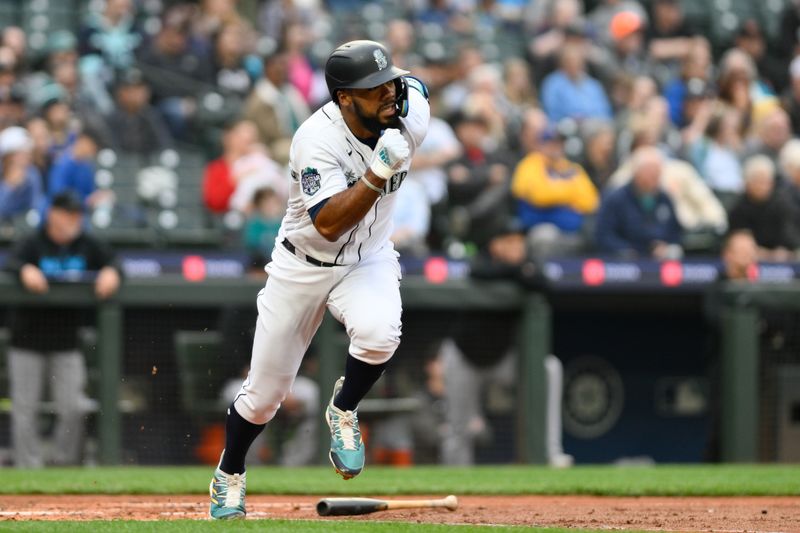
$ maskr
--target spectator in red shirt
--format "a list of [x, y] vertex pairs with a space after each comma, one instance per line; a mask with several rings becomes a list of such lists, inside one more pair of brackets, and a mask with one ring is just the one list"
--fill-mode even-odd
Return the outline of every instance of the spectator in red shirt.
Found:
[[222, 141], [223, 147], [223, 152], [220, 158], [212, 161], [206, 167], [203, 184], [203, 198], [205, 206], [213, 213], [225, 213], [229, 208], [229, 200], [236, 188], [237, 184], [232, 174], [231, 169], [234, 162], [242, 156], [248, 153], [257, 142], [258, 132], [254, 123], [248, 120], [239, 120], [231, 124], [224, 132]]

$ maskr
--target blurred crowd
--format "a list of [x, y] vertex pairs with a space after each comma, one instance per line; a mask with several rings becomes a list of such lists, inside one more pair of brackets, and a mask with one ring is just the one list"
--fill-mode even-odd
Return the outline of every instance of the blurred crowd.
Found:
[[[424, 257], [434, 254], [472, 261], [472, 275], [539, 283], [537, 262], [543, 258], [588, 255], [661, 260], [721, 254], [726, 279], [748, 278], [754, 261], [797, 261], [800, 248], [800, 1], [588, 0], [59, 0], [0, 4], [0, 246], [16, 243], [9, 262], [32, 292], [46, 292], [47, 278], [75, 270], [75, 261], [46, 262], [41, 272], [28, 268], [55, 249], [69, 250], [84, 268], [107, 270], [97, 283], [97, 297], [108, 297], [120, 284], [112, 253], [82, 233], [90, 228], [117, 245], [226, 247], [249, 252], [260, 265], [269, 257], [286, 207], [289, 181], [286, 168], [291, 137], [302, 122], [329, 99], [323, 71], [326, 57], [339, 43], [362, 37], [385, 42], [396, 64], [423, 80], [430, 88], [432, 116], [429, 130], [398, 193], [393, 241], [403, 254]], [[454, 464], [469, 463], [488, 430], [473, 391], [491, 381], [508, 384], [515, 371], [482, 326], [465, 329], [494, 344], [487, 350], [474, 339], [446, 339], [426, 361], [420, 403], [436, 407], [420, 427], [405, 428], [418, 442], [425, 435], [432, 457]], [[65, 332], [57, 346], [43, 345], [41, 331], [17, 326], [11, 367], [16, 421], [17, 462], [36, 467], [42, 462], [30, 420], [41, 389], [26, 386], [45, 370], [29, 352], [68, 352], [74, 364], [64, 371], [71, 379], [52, 381], [53, 393], [65, 412], [63, 428], [74, 427], [71, 416], [86, 407], [59, 398], [80, 398], [86, 373], [75, 351], [74, 324], [60, 316]], [[287, 403], [285, 426], [316, 419], [317, 394], [310, 385]], [[560, 371], [554, 357], [546, 363], [550, 411], [560, 414]], [[74, 463], [75, 435], [63, 430], [60, 461]], [[570, 462], [555, 439], [547, 445], [551, 465]], [[480, 357], [470, 349], [495, 358], [478, 372], [468, 365]], [[467, 400], [441, 402], [446, 394], [471, 393]], [[398, 434], [397, 419], [387, 419], [384, 433]], [[289, 462], [300, 461], [305, 449], [297, 445]], [[554, 415], [550, 435], [562, 433]]]
[[[171, 188], [174, 198], [159, 207], [165, 210], [180, 206], [199, 215], [187, 218], [200, 230], [222, 223], [237, 236], [231, 244], [267, 258], [286, 204], [288, 146], [297, 127], [329, 98], [322, 71], [327, 54], [343, 40], [366, 37], [387, 43], [398, 66], [409, 69], [430, 87], [433, 114], [429, 132], [400, 191], [393, 241], [406, 254], [471, 258], [491, 272], [550, 256], [600, 254], [632, 258], [678, 259], [688, 254], [716, 254], [727, 232], [748, 229], [756, 242], [761, 261], [794, 261], [800, 246], [800, 72], [800, 0], [781, 0], [757, 6], [736, 1], [713, 6], [678, 0], [400, 0], [376, 2], [349, 0], [204, 0], [195, 2], [96, 0], [84, 2], [77, 25], [33, 37], [22, 27], [4, 23], [0, 37], [0, 217], [6, 224], [21, 219], [33, 226], [54, 196], [68, 189], [78, 194], [90, 213], [147, 201], [155, 194], [141, 185], [132, 198], [114, 185], [135, 179], [117, 168], [114, 181], [97, 169], [132, 156], [153, 159], [169, 169], [161, 153], [203, 153], [205, 168], [181, 177], [189, 189], [149, 175], [154, 187]], [[111, 228], [121, 217], [89, 217], [90, 222]], [[157, 223], [173, 220], [159, 212]]]

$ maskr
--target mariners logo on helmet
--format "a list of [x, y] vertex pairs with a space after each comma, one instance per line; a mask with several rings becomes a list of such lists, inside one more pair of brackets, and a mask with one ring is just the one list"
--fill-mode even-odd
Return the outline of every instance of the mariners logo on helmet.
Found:
[[388, 61], [385, 55], [381, 49], [377, 49], [373, 51], [373, 56], [377, 65], [379, 70], [385, 69], [388, 65]]

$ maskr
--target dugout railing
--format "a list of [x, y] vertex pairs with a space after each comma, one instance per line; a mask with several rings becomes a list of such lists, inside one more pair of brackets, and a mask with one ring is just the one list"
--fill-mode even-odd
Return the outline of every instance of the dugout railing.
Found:
[[[99, 463], [118, 464], [122, 457], [122, 415], [119, 404], [123, 362], [124, 310], [134, 308], [187, 308], [210, 307], [226, 304], [252, 305], [258, 292], [263, 286], [263, 280], [241, 279], [211, 279], [196, 284], [176, 275], [167, 275], [152, 279], [128, 279], [116, 296], [106, 301], [97, 302], [90, 284], [53, 284], [46, 295], [29, 294], [14, 280], [6, 275], [0, 275], [0, 306], [6, 309], [15, 306], [59, 306], [96, 308], [97, 358], [99, 368], [97, 430]], [[444, 313], [469, 310], [481, 312], [517, 312], [521, 322], [519, 343], [520, 363], [518, 375], [518, 461], [540, 463], [545, 462], [545, 415], [546, 385], [542, 368], [545, 355], [550, 352], [551, 316], [547, 301], [541, 294], [523, 291], [514, 283], [465, 280], [453, 280], [434, 285], [421, 278], [409, 277], [402, 282], [401, 290], [405, 310], [423, 309], [440, 311]], [[333, 318], [327, 316], [317, 336], [320, 360], [319, 379], [321, 383], [334, 382], [343, 361], [341, 332]]]

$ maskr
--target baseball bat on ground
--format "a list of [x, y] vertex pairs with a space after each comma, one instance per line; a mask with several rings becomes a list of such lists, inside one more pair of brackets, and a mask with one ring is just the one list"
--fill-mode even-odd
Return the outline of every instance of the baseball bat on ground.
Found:
[[360, 515], [389, 510], [404, 509], [445, 508], [451, 511], [456, 510], [458, 503], [456, 496], [450, 495], [444, 498], [438, 499], [398, 500], [386, 500], [366, 498], [328, 498], [320, 500], [317, 505], [317, 511], [320, 516]]

